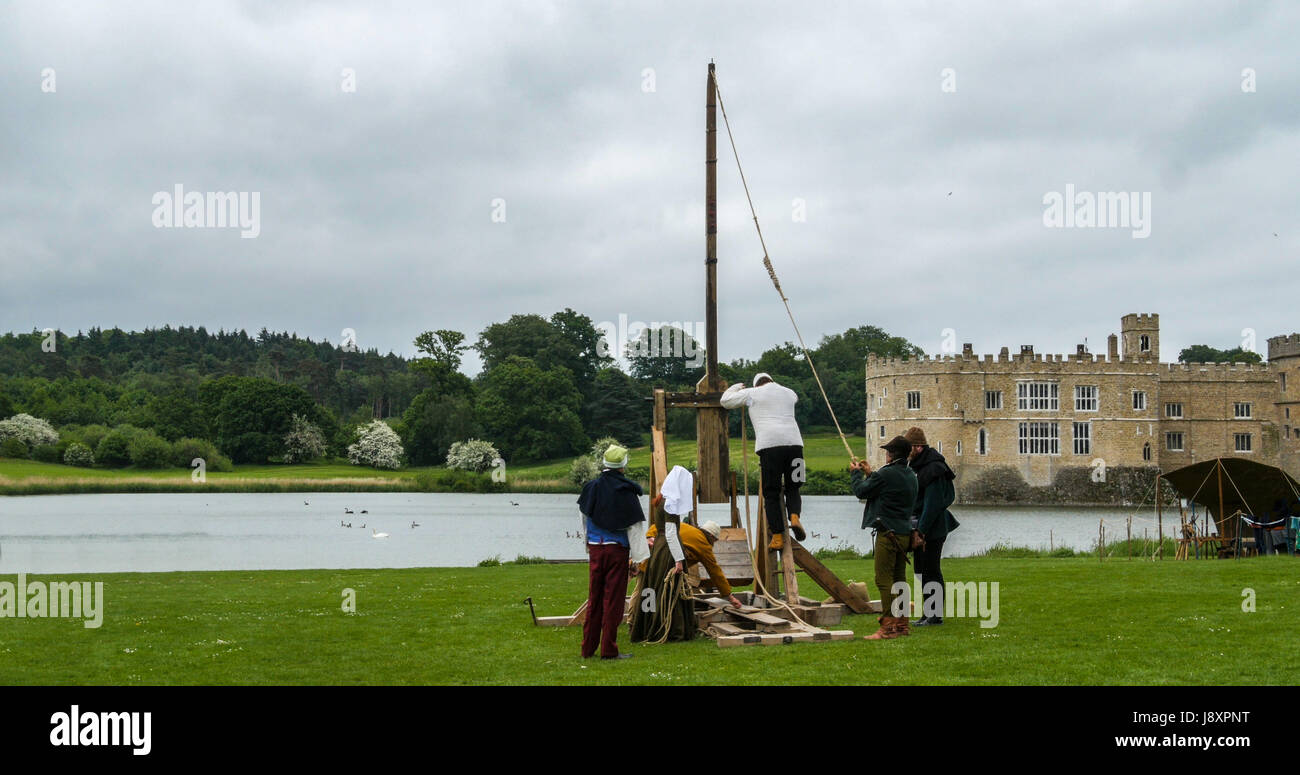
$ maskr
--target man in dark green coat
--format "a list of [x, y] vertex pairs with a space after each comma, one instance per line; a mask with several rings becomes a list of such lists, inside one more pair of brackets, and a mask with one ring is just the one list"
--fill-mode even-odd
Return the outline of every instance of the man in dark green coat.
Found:
[[874, 472], [866, 461], [860, 461], [851, 470], [851, 487], [856, 497], [868, 501], [864, 510], [863, 529], [871, 528], [875, 531], [874, 552], [875, 582], [880, 591], [882, 614], [879, 631], [864, 638], [870, 640], [890, 639], [910, 634], [905, 597], [895, 605], [895, 585], [900, 582], [907, 584], [906, 568], [911, 532], [911, 520], [917, 493], [917, 477], [907, 465], [911, 445], [901, 436], [897, 436], [881, 448], [885, 450], [887, 463]]

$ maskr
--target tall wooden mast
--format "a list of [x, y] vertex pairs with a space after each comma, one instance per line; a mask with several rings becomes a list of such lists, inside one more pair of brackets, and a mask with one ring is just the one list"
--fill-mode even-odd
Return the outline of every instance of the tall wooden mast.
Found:
[[699, 501], [705, 503], [729, 502], [729, 486], [728, 411], [720, 406], [717, 396], [727, 385], [718, 375], [717, 334], [717, 189], [716, 120], [717, 91], [714, 76], [714, 63], [709, 63], [706, 89], [706, 191], [705, 196], [706, 218], [706, 273], [705, 296], [706, 326], [706, 372], [695, 388], [699, 398], [697, 417], [697, 468], [699, 483]]

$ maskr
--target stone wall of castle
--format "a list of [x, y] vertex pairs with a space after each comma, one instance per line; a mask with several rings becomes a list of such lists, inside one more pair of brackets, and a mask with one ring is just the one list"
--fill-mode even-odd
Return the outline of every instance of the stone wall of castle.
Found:
[[942, 451], [962, 481], [994, 468], [1015, 468], [1030, 486], [1050, 485], [1067, 469], [1158, 467], [1167, 470], [1212, 457], [1238, 455], [1300, 471], [1300, 386], [1288, 385], [1282, 373], [1300, 368], [1300, 335], [1271, 339], [1269, 364], [1160, 364], [1158, 315], [1126, 315], [1122, 320], [1123, 355], [1113, 358], [1079, 351], [1068, 356], [1038, 354], [1027, 345], [1014, 355], [1004, 347], [999, 355], [976, 356], [968, 344], [960, 355], [911, 359], [868, 358], [866, 376], [868, 459], [874, 466], [885, 462], [879, 445], [913, 425], [923, 428], [931, 445]]

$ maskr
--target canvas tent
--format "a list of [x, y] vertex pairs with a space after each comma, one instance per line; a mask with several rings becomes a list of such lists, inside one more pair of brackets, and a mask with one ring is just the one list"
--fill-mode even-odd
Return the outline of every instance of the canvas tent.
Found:
[[1180, 496], [1205, 507], [1215, 520], [1219, 535], [1228, 540], [1235, 540], [1241, 532], [1239, 511], [1257, 522], [1270, 523], [1300, 512], [1300, 482], [1279, 468], [1243, 458], [1226, 457], [1207, 460], [1161, 474], [1177, 491]]

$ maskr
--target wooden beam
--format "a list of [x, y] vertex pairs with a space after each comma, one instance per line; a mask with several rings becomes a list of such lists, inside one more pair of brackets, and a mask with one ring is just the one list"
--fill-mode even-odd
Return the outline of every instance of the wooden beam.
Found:
[[759, 633], [719, 637], [716, 642], [720, 648], [727, 648], [754, 645], [771, 646], [788, 645], [804, 642], [823, 642], [847, 640], [853, 639], [854, 635], [852, 630], [822, 631], [798, 631], [787, 633]]
[[847, 585], [828, 569], [799, 543], [791, 539], [795, 562], [815, 581], [837, 601], [846, 605], [857, 614], [871, 613], [869, 602], [853, 592]]

